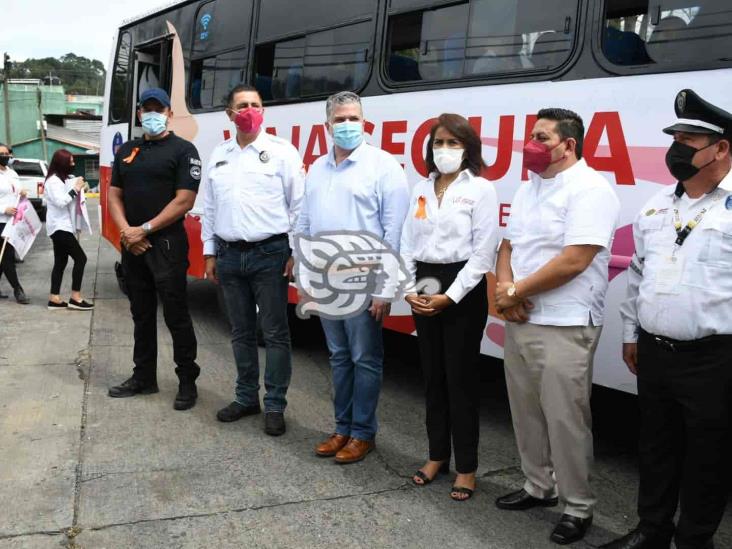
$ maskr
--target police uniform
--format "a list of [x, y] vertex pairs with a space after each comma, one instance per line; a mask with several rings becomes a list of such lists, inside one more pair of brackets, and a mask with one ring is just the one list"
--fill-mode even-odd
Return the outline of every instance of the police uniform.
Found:
[[[708, 548], [720, 521], [728, 498], [724, 481], [731, 461], [727, 445], [732, 394], [732, 172], [724, 177], [715, 190], [695, 199], [686, 196], [682, 183], [662, 189], [644, 205], [633, 226], [636, 251], [629, 269], [627, 298], [621, 306], [625, 343], [637, 342], [638, 396], [641, 416], [639, 513], [640, 521], [636, 537], [643, 535], [660, 541], [666, 548], [675, 532], [677, 549]], [[677, 123], [663, 131], [669, 134], [680, 132], [716, 135], [729, 140], [732, 135], [732, 115], [704, 101], [691, 90], [682, 90], [676, 100]], [[657, 547], [614, 542], [606, 547]], [[681, 496], [681, 514], [676, 528], [672, 522]]]
[[[177, 375], [182, 383], [194, 381], [201, 370], [196, 363], [197, 343], [187, 303], [188, 241], [182, 218], [169, 225], [148, 235], [152, 248], [137, 256], [123, 249], [122, 264], [134, 325], [134, 379], [145, 385], [156, 384], [157, 345], [157, 305], [159, 297], [163, 307], [165, 322], [172, 335]], [[122, 145], [115, 156], [112, 174], [111, 185], [122, 189], [126, 218], [130, 226], [141, 226], [157, 216], [174, 198], [178, 189], [197, 192], [201, 175], [201, 163], [199, 155], [193, 144], [170, 132], [164, 138], [152, 140], [134, 139]]]
[[216, 270], [227, 305], [232, 332], [232, 344], [238, 372], [234, 403], [220, 412], [217, 417], [222, 421], [237, 419], [234, 409], [259, 409], [259, 370], [256, 337], [256, 315], [259, 308], [266, 350], [265, 393], [264, 402], [265, 412], [283, 412], [286, 406], [286, 395], [291, 375], [290, 337], [287, 313], [289, 280], [283, 273], [291, 253], [289, 237], [298, 215], [304, 191], [304, 172], [301, 158], [294, 146], [285, 140], [262, 131], [253, 141], [242, 148], [233, 137], [214, 148], [207, 170], [208, 180], [203, 186], [204, 212], [202, 231], [204, 256], [216, 256]]

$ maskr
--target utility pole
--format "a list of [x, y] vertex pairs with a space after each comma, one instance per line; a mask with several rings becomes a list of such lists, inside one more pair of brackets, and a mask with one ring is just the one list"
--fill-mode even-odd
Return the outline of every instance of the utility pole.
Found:
[[48, 154], [47, 147], [46, 138], [44, 130], [44, 122], [42, 110], [42, 93], [40, 85], [37, 89], [37, 97], [39, 118], [40, 132], [41, 139], [43, 151], [44, 160], [48, 163]]
[[11, 127], [10, 120], [9, 95], [9, 71], [11, 66], [10, 62], [10, 58], [8, 54], [4, 52], [3, 61], [4, 59], [3, 72], [3, 101], [4, 107], [5, 129], [5, 139], [8, 146], [12, 148], [12, 143], [10, 127]]

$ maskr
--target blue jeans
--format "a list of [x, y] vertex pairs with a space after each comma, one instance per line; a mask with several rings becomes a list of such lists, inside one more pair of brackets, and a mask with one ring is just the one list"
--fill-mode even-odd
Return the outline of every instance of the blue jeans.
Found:
[[287, 313], [288, 293], [288, 280], [283, 274], [289, 255], [288, 241], [284, 239], [256, 246], [245, 251], [220, 243], [216, 261], [217, 275], [223, 291], [232, 331], [232, 345], [238, 373], [236, 383], [235, 400], [243, 406], [251, 406], [259, 404], [259, 364], [256, 331], [258, 305], [266, 352], [265, 387], [264, 408], [266, 412], [283, 412], [286, 406], [286, 394], [291, 378], [291, 356], [290, 337]]
[[328, 320], [321, 317], [321, 321], [330, 355], [334, 389], [334, 406], [336, 425], [336, 433], [368, 441], [374, 438], [378, 427], [376, 412], [382, 381], [383, 367], [383, 350], [382, 327], [380, 322], [376, 322], [367, 310], [357, 316], [343, 320]]

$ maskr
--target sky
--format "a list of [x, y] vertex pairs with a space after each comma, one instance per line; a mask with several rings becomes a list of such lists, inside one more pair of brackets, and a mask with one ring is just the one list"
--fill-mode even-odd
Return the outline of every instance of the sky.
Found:
[[0, 33], [0, 53], [7, 52], [11, 59], [20, 61], [30, 58], [57, 57], [70, 53], [101, 61], [107, 67], [115, 33], [122, 21], [173, 3], [168, 0], [55, 0], [0, 0], [2, 8], [2, 29]]

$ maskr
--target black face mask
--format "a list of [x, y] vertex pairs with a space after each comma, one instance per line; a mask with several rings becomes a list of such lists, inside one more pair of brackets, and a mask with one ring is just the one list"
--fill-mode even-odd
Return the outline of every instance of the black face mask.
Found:
[[698, 149], [674, 140], [674, 142], [666, 153], [666, 164], [670, 172], [678, 181], [683, 182], [697, 175], [699, 171], [715, 161], [714, 159], [703, 166], [697, 167], [691, 163], [696, 153], [709, 147], [716, 143], [711, 143], [704, 147]]
[[7, 155], [0, 155], [0, 166], [7, 167], [11, 158], [11, 156]]

